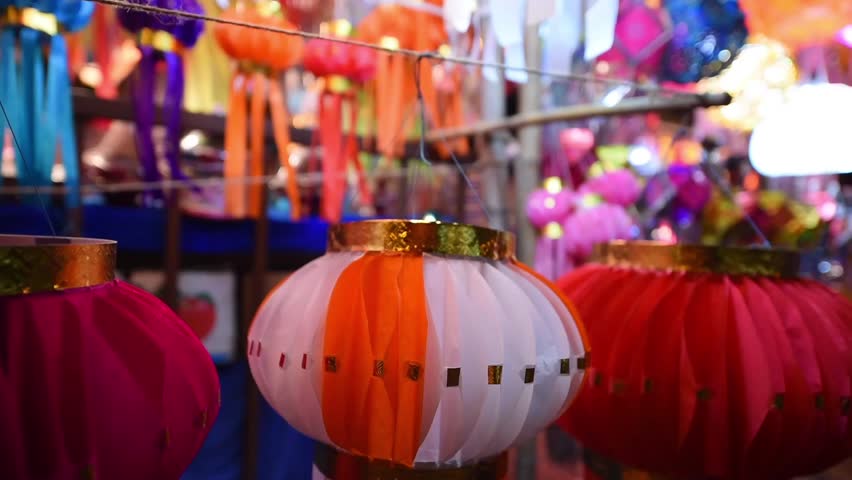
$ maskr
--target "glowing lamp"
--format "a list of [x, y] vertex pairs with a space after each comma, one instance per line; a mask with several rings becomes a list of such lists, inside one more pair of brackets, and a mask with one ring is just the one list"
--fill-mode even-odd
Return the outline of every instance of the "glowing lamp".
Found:
[[763, 175], [771, 177], [786, 176], [823, 175], [852, 172], [852, 138], [849, 134], [847, 113], [852, 110], [852, 87], [839, 84], [821, 84], [800, 86], [791, 93], [789, 102], [778, 108], [757, 125], [751, 137], [749, 148], [750, 161], [756, 170]]
[[598, 264], [588, 264], [558, 281], [585, 320], [595, 357], [587, 376], [587, 385], [560, 422], [587, 447], [635, 467], [676, 478], [791, 478], [818, 472], [847, 457], [852, 451], [852, 432], [849, 421], [852, 368], [852, 304], [822, 284], [798, 277], [799, 256], [789, 251], [656, 244], [649, 242], [613, 242], [598, 249]]
[[102, 240], [0, 235], [0, 426], [0, 478], [127, 479], [179, 478], [200, 448], [220, 409], [219, 380], [209, 354], [190, 328], [153, 295], [114, 278], [116, 243]]
[[[497, 457], [513, 444], [531, 438], [566, 409], [583, 380], [587, 351], [581, 326], [567, 303], [550, 284], [514, 259], [514, 238], [511, 234], [464, 225], [393, 220], [350, 223], [331, 227], [327, 254], [294, 273], [270, 294], [258, 312], [249, 333], [248, 353], [251, 370], [262, 394], [293, 427], [344, 455], [373, 466], [377, 461], [398, 473], [429, 467], [445, 474]], [[318, 460], [319, 472], [329, 475]]]

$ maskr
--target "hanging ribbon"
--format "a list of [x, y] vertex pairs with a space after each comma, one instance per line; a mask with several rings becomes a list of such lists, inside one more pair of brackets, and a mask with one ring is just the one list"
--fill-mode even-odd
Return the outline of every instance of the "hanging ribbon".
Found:
[[[359, 158], [358, 132], [359, 108], [357, 90], [376, 75], [376, 54], [371, 50], [324, 40], [313, 40], [307, 45], [304, 63], [305, 69], [324, 79], [317, 109], [319, 124], [313, 135], [312, 148], [321, 145], [323, 154], [322, 161], [323, 182], [322, 189], [322, 217], [334, 224], [342, 219], [347, 180], [347, 174], [350, 164], [356, 174], [360, 202], [365, 205], [372, 205], [372, 195]], [[335, 22], [330, 33], [335, 36], [346, 37], [352, 28], [347, 22]], [[349, 112], [348, 133], [344, 134], [345, 111]], [[316, 157], [311, 156], [311, 171], [315, 170]]]
[[[17, 7], [8, 6], [5, 13], [6, 25], [0, 37], [0, 48], [2, 52], [2, 91], [12, 125], [7, 125], [3, 119], [4, 134], [7, 127], [14, 128], [21, 151], [16, 153], [16, 164], [20, 185], [50, 185], [58, 146], [66, 173], [65, 183], [70, 188], [66, 198], [66, 207], [76, 207], [80, 204], [79, 181], [79, 170], [72, 112], [66, 39], [59, 33], [78, 31], [90, 21], [94, 4], [73, 0], [64, 0], [59, 2], [46, 2], [37, 4], [43, 11], [23, 3]], [[16, 65], [16, 28], [20, 33], [21, 54], [20, 65]], [[43, 49], [49, 46], [46, 66]], [[47, 196], [41, 201], [50, 201]]]
[[[247, 80], [244, 74], [238, 72], [232, 80], [230, 103], [226, 122], [224, 175], [226, 180], [231, 180], [245, 178], [247, 174], [247, 164], [246, 160], [247, 112], [246, 102], [247, 90]], [[247, 201], [246, 186], [241, 183], [231, 181], [226, 183], [225, 192], [225, 212], [235, 217], [247, 216]]]
[[[137, 150], [145, 182], [156, 182], [161, 179], [152, 134], [153, 127], [156, 121], [156, 107], [155, 92], [157, 64], [162, 60], [166, 65], [166, 89], [163, 103], [166, 131], [165, 156], [172, 179], [182, 181], [188, 178], [180, 167], [180, 137], [182, 133], [181, 122], [184, 93], [184, 52], [195, 45], [203, 31], [204, 25], [200, 20], [178, 19], [166, 22], [159, 16], [140, 11], [119, 10], [117, 16], [125, 29], [138, 35], [138, 42], [141, 55], [134, 90], [134, 115], [137, 131]], [[180, 5], [182, 11], [202, 15], [204, 11], [197, 1], [187, 0]], [[148, 191], [142, 201], [148, 202], [161, 196], [161, 191]], [[152, 1], [156, 6], [172, 8], [167, 0]]]
[[[290, 121], [281, 84], [281, 73], [299, 62], [302, 55], [302, 40], [298, 37], [283, 37], [275, 33], [219, 23], [214, 30], [216, 40], [228, 56], [236, 61], [231, 86], [230, 104], [226, 121], [224, 176], [226, 180], [225, 197], [225, 213], [232, 217], [259, 217], [262, 213], [262, 201], [265, 184], [254, 182], [248, 184], [241, 181], [247, 176], [260, 177], [265, 175], [266, 108], [268, 104], [272, 120], [274, 139], [280, 164], [287, 174], [287, 192], [291, 206], [291, 218], [298, 221], [303, 215], [296, 171], [289, 161]], [[253, 9], [241, 7], [228, 9], [220, 16], [225, 19], [265, 24], [276, 28], [295, 29], [272, 4], [260, 3]], [[247, 135], [251, 135], [248, 147], [250, 154], [247, 162]]]

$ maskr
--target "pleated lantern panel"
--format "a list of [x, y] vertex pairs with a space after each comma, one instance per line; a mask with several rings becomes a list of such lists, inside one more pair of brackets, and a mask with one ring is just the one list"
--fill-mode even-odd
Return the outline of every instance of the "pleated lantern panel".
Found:
[[76, 479], [177, 479], [184, 472], [203, 443], [220, 409], [219, 380], [209, 354], [188, 326], [154, 296], [131, 285], [114, 280], [115, 243], [105, 241], [0, 235], [0, 478], [57, 480]]
[[852, 444], [850, 429], [850, 382], [852, 378], [852, 304], [817, 281], [797, 277], [799, 256], [789, 251], [657, 245], [648, 243], [614, 242], [599, 250], [599, 264], [590, 264], [563, 277], [558, 284], [577, 307], [586, 322], [595, 357], [587, 376], [587, 387], [559, 422], [587, 447], [632, 466], [681, 478], [785, 479], [822, 471], [850, 455]]
[[259, 311], [249, 333], [248, 355], [252, 372], [263, 395], [292, 426], [319, 441], [352, 455], [409, 466], [457, 467], [497, 456], [515, 443], [532, 437], [564, 411], [582, 384], [587, 347], [581, 325], [555, 287], [513, 259], [514, 238], [508, 234], [471, 226], [399, 221], [367, 221], [331, 227], [328, 253], [294, 273], [271, 293]]

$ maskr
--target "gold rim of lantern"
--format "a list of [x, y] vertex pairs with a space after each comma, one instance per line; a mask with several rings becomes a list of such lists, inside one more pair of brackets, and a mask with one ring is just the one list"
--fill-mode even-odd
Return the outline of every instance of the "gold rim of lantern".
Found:
[[412, 468], [384, 461], [373, 460], [363, 457], [341, 452], [323, 444], [318, 443], [315, 449], [314, 464], [319, 472], [327, 478], [333, 479], [339, 461], [342, 457], [349, 460], [348, 464], [357, 464], [357, 479], [370, 480], [475, 480], [503, 478], [508, 470], [508, 455], [504, 452], [492, 458], [484, 460], [472, 465], [446, 468], [438, 468], [433, 464], [417, 464]]
[[328, 252], [379, 252], [409, 254], [429, 254], [497, 260], [507, 260], [515, 257], [515, 237], [512, 233], [471, 225], [411, 220], [369, 220], [335, 225], [330, 228], [328, 239]]
[[116, 255], [116, 242], [107, 240], [80, 238], [7, 235], [0, 235], [0, 295], [15, 295], [59, 291], [67, 289], [99, 285], [114, 280]]
[[616, 241], [596, 246], [595, 261], [610, 266], [642, 268], [660, 270], [724, 274], [731, 275], [764, 276], [786, 278], [794, 278], [798, 276], [801, 258], [797, 252], [791, 250], [718, 246], [684, 245], [674, 245], [648, 241]]

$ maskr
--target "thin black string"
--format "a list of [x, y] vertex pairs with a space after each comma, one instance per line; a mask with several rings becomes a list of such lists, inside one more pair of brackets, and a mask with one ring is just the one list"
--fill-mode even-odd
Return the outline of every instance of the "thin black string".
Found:
[[[2, 112], [16, 148], [22, 160], [21, 163], [24, 167], [28, 176], [32, 176], [32, 171], [27, 158], [24, 155], [19, 143], [13, 127], [2, 100], [0, 100], [0, 109]], [[38, 185], [34, 185], [36, 195], [46, 222], [48, 225], [52, 236], [57, 236], [56, 231], [43, 198], [39, 193], [39, 189]]]
[[740, 210], [744, 219], [752, 231], [757, 236], [763, 247], [772, 249], [772, 245], [768, 238], [748, 212], [737, 200], [729, 184], [716, 169], [709, 159], [711, 151], [706, 151], [701, 165], [702, 169], [711, 181], [723, 194], [732, 205]]
[[[419, 140], [420, 159], [426, 166], [432, 167], [432, 162], [426, 157], [426, 147], [427, 125], [426, 111], [421, 82], [421, 63], [424, 58], [442, 58], [430, 53], [422, 53], [416, 58], [414, 67], [415, 83], [418, 106], [420, 110], [421, 132]], [[477, 189], [467, 174], [463, 166], [455, 154], [453, 146], [443, 137], [438, 139], [446, 146], [453, 161], [458, 171], [473, 194], [489, 225], [492, 225], [491, 217], [487, 208]], [[411, 195], [413, 197], [416, 185], [417, 176], [417, 171], [415, 169]]]
[[367, 48], [388, 53], [416, 58], [425, 57], [439, 58], [443, 61], [468, 65], [493, 68], [501, 70], [522, 71], [530, 74], [555, 78], [613, 85], [628, 85], [641, 91], [666, 93], [676, 96], [684, 96], [683, 92], [678, 90], [663, 88], [655, 85], [622, 79], [581, 74], [550, 71], [541, 69], [517, 66], [461, 57], [444, 56], [433, 52], [426, 52], [402, 48], [392, 48], [361, 41], [330, 36], [224, 18], [143, 4], [135, 3], [125, 0], [93, 0], [94, 2], [119, 8], [163, 15], [170, 15], [174, 17], [242, 27], [310, 39], [315, 39]]

